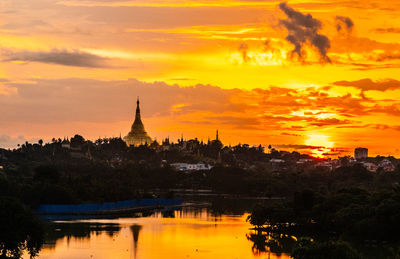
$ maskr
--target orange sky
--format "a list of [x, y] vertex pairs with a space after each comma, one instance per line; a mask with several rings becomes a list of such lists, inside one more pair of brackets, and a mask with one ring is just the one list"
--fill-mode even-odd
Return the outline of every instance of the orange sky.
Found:
[[[369, 147], [371, 155], [400, 155], [400, 148], [397, 140], [400, 130], [400, 78], [398, 73], [400, 64], [400, 2], [377, 0], [291, 0], [286, 2], [269, 0], [192, 0], [129, 0], [2, 0], [0, 4], [0, 115], [0, 147], [11, 147], [26, 140], [45, 139], [68, 136], [79, 133], [88, 138], [125, 135], [132, 124], [136, 96], [141, 96], [143, 119], [147, 130], [153, 138], [161, 139], [167, 136], [177, 138], [183, 133], [185, 137], [213, 138], [218, 127], [223, 143], [273, 144], [276, 148], [335, 155], [349, 153], [356, 146]], [[319, 145], [327, 148], [315, 151]]]

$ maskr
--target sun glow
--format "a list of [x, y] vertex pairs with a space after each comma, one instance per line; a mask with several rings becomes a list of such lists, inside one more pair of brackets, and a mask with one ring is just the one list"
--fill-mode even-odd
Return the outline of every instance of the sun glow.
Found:
[[326, 135], [317, 133], [316, 134], [312, 133], [314, 134], [310, 134], [306, 137], [308, 137], [305, 142], [306, 145], [314, 147], [311, 150], [311, 154], [315, 157], [325, 157], [328, 152], [334, 147], [334, 142], [330, 141], [330, 137]]

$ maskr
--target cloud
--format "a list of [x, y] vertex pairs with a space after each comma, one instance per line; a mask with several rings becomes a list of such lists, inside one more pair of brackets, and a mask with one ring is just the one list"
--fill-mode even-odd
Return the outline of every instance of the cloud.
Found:
[[0, 28], [8, 30], [15, 30], [23, 28], [28, 28], [30, 29], [35, 28], [52, 27], [49, 24], [41, 20], [25, 20], [23, 21], [13, 21], [0, 26]]
[[278, 144], [276, 145], [272, 145], [273, 148], [283, 150], [292, 150], [297, 151], [303, 153], [307, 153], [311, 155], [315, 153], [312, 151], [316, 151], [323, 152], [325, 153], [321, 153], [325, 156], [338, 156], [347, 154], [353, 150], [346, 148], [341, 147], [337, 148], [332, 148], [321, 146], [306, 145], [298, 144]]
[[26, 140], [24, 136], [11, 137], [11, 136], [3, 134], [4, 135], [0, 135], [0, 147], [5, 148], [15, 148], [18, 144], [22, 144], [26, 142]]
[[282, 133], [281, 134], [281, 135], [285, 136], [289, 136], [300, 137], [303, 135], [291, 133], [284, 132]]
[[332, 118], [328, 119], [319, 119], [311, 122], [310, 125], [315, 126], [321, 127], [325, 126], [340, 125], [347, 124], [351, 124], [352, 122], [348, 120], [340, 120], [336, 118]]
[[247, 53], [249, 47], [248, 46], [246, 43], [241, 43], [239, 46], [238, 50], [241, 52], [242, 56], [243, 62], [246, 63], [251, 60], [250, 59], [250, 58]]
[[334, 85], [339, 86], [346, 86], [353, 87], [359, 89], [363, 91], [369, 91], [373, 90], [380, 91], [394, 90], [400, 88], [400, 81], [393, 79], [387, 79], [378, 81], [374, 81], [368, 78], [367, 78], [355, 81], [337, 81], [333, 83]]
[[375, 59], [375, 61], [379, 62], [394, 60], [399, 60], [400, 58], [400, 53], [396, 53], [386, 52], [384, 53], [382, 53], [378, 55]]
[[305, 60], [305, 56], [304, 45], [308, 43], [312, 46], [316, 47], [321, 58], [322, 62], [331, 62], [330, 58], [326, 55], [330, 47], [330, 42], [329, 38], [324, 35], [320, 34], [319, 31], [322, 27], [322, 23], [318, 20], [314, 18], [309, 14], [304, 14], [291, 8], [285, 1], [279, 4], [280, 9], [287, 15], [287, 19], [283, 20], [280, 20], [280, 25], [281, 24], [288, 30], [288, 34], [286, 38], [287, 41], [294, 45], [294, 49], [292, 52], [292, 57], [295, 53], [301, 60]]
[[[303, 130], [304, 126], [313, 127], [328, 127], [354, 123], [345, 119], [339, 118], [320, 118], [326, 113], [332, 113], [347, 117], [363, 115], [368, 113], [368, 107], [361, 104], [362, 100], [348, 95], [332, 97], [313, 88], [305, 90], [300, 90], [278, 87], [271, 87], [267, 89], [242, 90], [236, 89], [229, 90], [209, 85], [196, 85], [189, 87], [181, 87], [177, 85], [169, 85], [162, 82], [146, 83], [134, 79], [117, 81], [104, 81], [84, 79], [60, 79], [54, 80], [34, 79], [32, 83], [19, 83], [5, 82], [5, 86], [15, 89], [16, 94], [12, 96], [0, 96], [0, 105], [5, 112], [2, 116], [3, 123], [23, 121], [31, 123], [58, 123], [79, 121], [84, 122], [100, 122], [107, 121], [111, 123], [131, 119], [134, 108], [134, 99], [139, 95], [147, 107], [143, 111], [145, 117], [173, 117], [182, 122], [193, 122], [199, 124], [206, 122], [211, 122], [216, 125], [220, 124], [235, 128], [241, 127], [259, 129], [284, 130], [293, 133]], [[297, 116], [292, 113], [304, 110], [305, 116]]]
[[303, 150], [317, 149], [325, 148], [322, 146], [316, 146], [308, 145], [290, 144], [280, 144], [276, 145], [271, 145], [275, 148], [280, 149], [288, 149]]
[[240, 103], [233, 103], [230, 99], [242, 91], [236, 89], [228, 90], [209, 85], [196, 85], [189, 87], [181, 87], [177, 85], [169, 85], [163, 82], [146, 83], [134, 79], [124, 80], [104, 81], [88, 79], [34, 79], [29, 83], [4, 83], [9, 87], [17, 89], [17, 96], [0, 96], [0, 105], [5, 112], [2, 116], [2, 121], [25, 121], [35, 123], [56, 123], [76, 121], [97, 122], [107, 121], [114, 122], [130, 119], [134, 110], [136, 97], [140, 96], [147, 108], [143, 111], [145, 117], [152, 117], [190, 114], [205, 111], [211, 111], [215, 114], [227, 112], [238, 112], [244, 110], [247, 105]]
[[[205, 138], [208, 129], [218, 127], [238, 141], [259, 142], [262, 138], [276, 144], [288, 138], [301, 140], [308, 132], [324, 129], [328, 132], [338, 128], [345, 129], [361, 125], [362, 116], [378, 114], [396, 116], [400, 114], [397, 106], [389, 107], [372, 100], [364, 100], [359, 97], [347, 94], [342, 96], [331, 95], [318, 88], [295, 89], [280, 87], [271, 87], [264, 89], [243, 90], [239, 89], [225, 89], [210, 85], [196, 85], [185, 87], [158, 82], [149, 83], [133, 79], [107, 81], [71, 78], [72, 79], [32, 79], [28, 82], [3, 82], [4, 86], [17, 89], [14, 95], [0, 95], [0, 105], [2, 112], [2, 119], [0, 123], [1, 134], [16, 134], [26, 136], [30, 138], [45, 130], [44, 138], [67, 135], [78, 132], [93, 134], [90, 138], [126, 132], [133, 121], [136, 97], [140, 96], [144, 121], [147, 129], [150, 133], [158, 132], [159, 136], [172, 132], [195, 132]], [[366, 127], [356, 127], [361, 131]]]
[[87, 67], [91, 68], [95, 68], [110, 67], [107, 63], [109, 59], [82, 51], [76, 50], [71, 51], [67, 50], [53, 49], [49, 51], [15, 51], [3, 49], [2, 53], [3, 57], [3, 61], [15, 61], [34, 62], [38, 62], [51, 64], [55, 64], [67, 66]]
[[336, 28], [338, 32], [342, 32], [345, 31], [349, 33], [351, 33], [353, 29], [354, 25], [353, 21], [348, 17], [342, 16], [336, 16], [335, 18], [336, 24]]
[[393, 33], [395, 34], [400, 33], [400, 28], [396, 28], [390, 27], [392, 28], [379, 28], [375, 29], [375, 32], [382, 33]]
[[213, 125], [229, 125], [236, 129], [258, 130], [262, 130], [262, 120], [256, 117], [250, 116], [238, 116], [238, 114], [234, 115], [236, 116], [226, 116], [222, 115], [218, 116], [213, 116], [207, 117], [205, 118], [207, 122], [209, 122]]
[[4, 86], [0, 85], [0, 95], [4, 95], [8, 96], [17, 94], [17, 88], [6, 86]]
[[371, 109], [370, 112], [379, 113], [381, 113], [393, 116], [400, 116], [400, 105], [396, 104], [392, 105], [386, 106], [381, 106], [379, 107], [377, 106]]

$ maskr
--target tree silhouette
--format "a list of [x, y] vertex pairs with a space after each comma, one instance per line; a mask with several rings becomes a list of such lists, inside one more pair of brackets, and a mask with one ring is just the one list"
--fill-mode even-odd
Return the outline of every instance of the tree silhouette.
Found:
[[0, 258], [11, 258], [16, 259], [21, 257], [23, 250], [27, 249], [31, 257], [32, 258], [36, 256], [42, 246], [44, 238], [44, 229], [40, 221], [17, 200], [13, 198], [1, 197], [0, 200]]

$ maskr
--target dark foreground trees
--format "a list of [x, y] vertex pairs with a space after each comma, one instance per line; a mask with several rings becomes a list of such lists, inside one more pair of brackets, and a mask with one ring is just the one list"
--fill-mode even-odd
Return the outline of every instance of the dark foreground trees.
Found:
[[322, 259], [320, 258], [329, 259], [361, 259], [362, 257], [355, 249], [351, 247], [351, 245], [345, 242], [341, 241], [316, 242], [313, 242], [309, 239], [301, 239], [297, 244], [292, 253], [292, 257], [295, 259]]
[[17, 200], [13, 198], [2, 196], [4, 197], [0, 197], [0, 258], [20, 258], [24, 250], [27, 250], [32, 258], [36, 256], [42, 246], [44, 238], [44, 229], [40, 220], [27, 209]]
[[400, 189], [396, 187], [391, 190], [382, 190], [374, 192], [356, 188], [343, 189], [336, 192], [327, 194], [315, 193], [309, 190], [296, 193], [293, 199], [273, 204], [258, 205], [248, 218], [249, 222], [255, 226], [258, 232], [265, 232], [270, 236], [278, 234], [282, 234], [299, 238], [304, 237], [311, 237], [314, 241], [303, 239], [297, 243], [297, 247], [292, 251], [292, 255], [295, 259], [308, 258], [359, 258], [347, 242], [364, 252], [365, 248], [378, 247], [379, 255], [369, 256], [363, 253], [363, 258], [393, 258], [393, 256], [399, 256], [398, 249], [400, 242]]

